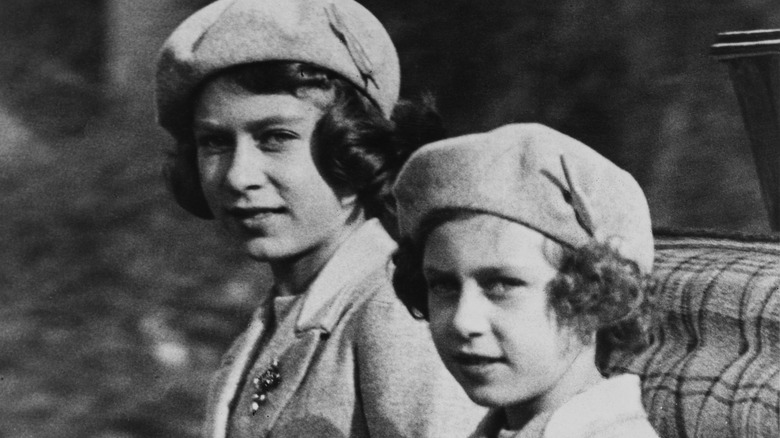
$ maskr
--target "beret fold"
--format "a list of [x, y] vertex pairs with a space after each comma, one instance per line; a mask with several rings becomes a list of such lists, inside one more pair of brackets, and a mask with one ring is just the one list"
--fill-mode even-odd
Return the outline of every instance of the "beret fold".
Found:
[[512, 124], [484, 133], [468, 135], [432, 143], [415, 152], [400, 172], [394, 191], [398, 204], [400, 236], [420, 240], [421, 225], [434, 213], [443, 210], [467, 210], [495, 215], [527, 226], [562, 244], [576, 248], [584, 245], [594, 239], [614, 244], [623, 256], [635, 261], [643, 272], [651, 272], [654, 252], [650, 216], [646, 199], [641, 189], [632, 176], [581, 142], [545, 126], [537, 124]]

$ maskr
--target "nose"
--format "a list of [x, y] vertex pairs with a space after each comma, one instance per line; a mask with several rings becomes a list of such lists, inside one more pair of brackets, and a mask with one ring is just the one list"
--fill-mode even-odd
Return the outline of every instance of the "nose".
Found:
[[260, 149], [256, 147], [255, 141], [249, 136], [236, 138], [236, 144], [224, 180], [226, 186], [231, 189], [240, 192], [259, 189], [267, 183], [267, 176], [266, 171], [267, 165], [265, 157]]
[[489, 328], [489, 323], [486, 311], [485, 300], [480, 288], [476, 283], [472, 281], [464, 284], [456, 307], [452, 315], [451, 324], [452, 329], [460, 336], [464, 338], [474, 338], [486, 333]]

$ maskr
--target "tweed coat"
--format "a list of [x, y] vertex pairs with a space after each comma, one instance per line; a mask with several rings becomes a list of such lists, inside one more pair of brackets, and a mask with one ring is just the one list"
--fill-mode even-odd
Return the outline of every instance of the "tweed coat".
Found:
[[[659, 438], [650, 424], [641, 402], [640, 380], [637, 376], [625, 374], [612, 377], [601, 382], [588, 390], [573, 397], [553, 412], [538, 415], [529, 421], [523, 429], [512, 435], [502, 432], [501, 437], [524, 438]], [[491, 438], [498, 437], [503, 423], [503, 412], [499, 409], [490, 411], [470, 438]]]
[[[475, 427], [486, 411], [471, 402], [437, 357], [426, 323], [414, 319], [396, 297], [392, 288], [390, 255], [396, 247], [377, 220], [370, 220], [342, 244], [305, 293], [290, 344], [278, 358], [281, 383], [268, 394], [268, 399], [255, 415], [261, 425], [256, 437], [441, 437], [464, 436]], [[256, 313], [248, 328], [232, 346], [215, 378], [208, 406], [204, 437], [226, 438], [232, 410], [257, 355], [257, 347], [266, 329], [265, 306]]]

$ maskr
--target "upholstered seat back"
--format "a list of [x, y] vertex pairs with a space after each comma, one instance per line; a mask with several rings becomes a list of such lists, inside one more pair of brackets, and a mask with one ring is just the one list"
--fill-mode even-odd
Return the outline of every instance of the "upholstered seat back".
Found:
[[654, 426], [662, 437], [780, 437], [780, 239], [666, 235], [657, 237], [655, 270], [656, 292], [659, 296], [661, 315], [657, 335], [649, 349], [637, 356], [613, 356], [610, 361], [610, 370], [639, 374], [643, 381], [643, 401]]

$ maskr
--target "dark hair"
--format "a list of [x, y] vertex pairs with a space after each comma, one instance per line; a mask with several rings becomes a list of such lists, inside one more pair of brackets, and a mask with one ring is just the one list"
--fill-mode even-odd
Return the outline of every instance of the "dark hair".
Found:
[[[547, 285], [548, 306], [555, 313], [559, 326], [570, 328], [586, 344], [595, 333], [597, 367], [603, 370], [611, 353], [617, 349], [634, 353], [645, 348], [650, 342], [655, 306], [655, 299], [650, 276], [642, 273], [636, 263], [623, 257], [610, 243], [595, 242], [575, 249], [564, 245], [557, 275]], [[429, 316], [426, 281], [422, 271], [425, 237], [418, 243], [403, 238], [393, 258], [396, 267], [393, 277], [393, 284], [397, 295], [414, 317], [427, 320]], [[423, 223], [421, 236], [427, 236], [435, 227], [463, 212], [447, 210], [438, 212]]]
[[[441, 119], [431, 98], [427, 96], [416, 101], [400, 101], [389, 120], [374, 102], [347, 80], [332, 72], [306, 63], [282, 61], [267, 61], [235, 66], [224, 70], [203, 82], [193, 95], [191, 109], [204, 86], [217, 77], [223, 77], [240, 88], [256, 94], [287, 93], [298, 97], [311, 99], [317, 104], [323, 106], [324, 114], [315, 127], [312, 140], [314, 161], [326, 182], [338, 193], [355, 193], [367, 217], [378, 217], [390, 234], [395, 235], [394, 201], [391, 194], [391, 187], [401, 166], [412, 152], [423, 144], [444, 138], [445, 132]], [[209, 219], [213, 217], [203, 196], [197, 169], [197, 157], [191, 130], [187, 135], [180, 136], [177, 146], [168, 156], [163, 172], [179, 205], [197, 216]]]
[[547, 285], [549, 306], [555, 312], [559, 325], [571, 328], [586, 343], [595, 332], [596, 352], [596, 362], [600, 369], [605, 369], [611, 352], [618, 350], [636, 353], [644, 349], [651, 341], [656, 301], [651, 276], [641, 272], [637, 263], [622, 256], [610, 242], [594, 242], [575, 249], [565, 247], [557, 276]]

